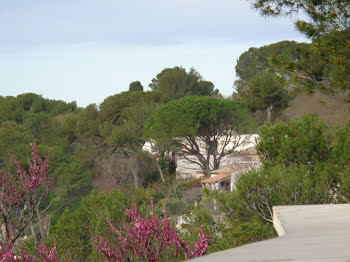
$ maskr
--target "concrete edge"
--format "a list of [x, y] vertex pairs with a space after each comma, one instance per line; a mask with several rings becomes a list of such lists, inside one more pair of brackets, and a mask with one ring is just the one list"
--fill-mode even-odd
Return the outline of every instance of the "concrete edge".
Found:
[[286, 231], [283, 225], [283, 223], [280, 218], [278, 210], [279, 208], [280, 207], [276, 206], [272, 208], [273, 210], [273, 225], [279, 237], [284, 236], [286, 235]]

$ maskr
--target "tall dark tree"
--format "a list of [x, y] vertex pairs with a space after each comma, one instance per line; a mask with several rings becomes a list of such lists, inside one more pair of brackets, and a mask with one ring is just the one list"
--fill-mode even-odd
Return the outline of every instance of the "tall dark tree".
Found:
[[131, 82], [129, 86], [129, 91], [134, 92], [139, 91], [143, 91], [143, 87], [141, 83], [139, 82], [141, 81], [133, 81], [135, 82]]
[[121, 116], [123, 110], [129, 107], [135, 106], [137, 104], [146, 104], [150, 101], [153, 101], [155, 103], [164, 103], [168, 101], [168, 98], [164, 97], [166, 96], [160, 92], [122, 92], [122, 93], [107, 97], [100, 105], [99, 120], [102, 122], [108, 122], [114, 124], [121, 124], [123, 120], [122, 120]]
[[270, 121], [272, 120], [272, 115], [277, 108], [282, 108], [286, 106], [288, 101], [288, 93], [286, 90], [286, 83], [281, 76], [277, 75], [272, 71], [266, 71], [252, 77], [247, 84], [248, 88], [244, 90], [240, 90], [240, 94], [244, 100], [253, 111], [258, 110], [267, 110], [267, 120]]
[[347, 0], [324, 0], [320, 1], [310, 0], [256, 0], [252, 1], [254, 8], [260, 11], [263, 16], [278, 16], [291, 15], [301, 11], [308, 18], [304, 20], [296, 20], [295, 25], [298, 30], [312, 40], [314, 45], [317, 50], [317, 54], [322, 56], [325, 61], [330, 65], [324, 76], [329, 81], [328, 85], [331, 90], [338, 90], [350, 87], [350, 22], [350, 2]]
[[237, 62], [235, 69], [238, 80], [235, 81], [235, 86], [238, 90], [246, 85], [247, 81], [256, 75], [268, 70], [273, 70], [277, 71], [284, 78], [288, 78], [290, 74], [289, 72], [280, 71], [280, 68], [275, 65], [271, 60], [286, 61], [300, 61], [302, 58], [302, 52], [310, 45], [306, 43], [298, 43], [294, 41], [282, 41], [272, 44], [263, 46], [258, 48], [254, 47], [249, 48], [249, 50], [241, 54]]
[[276, 60], [281, 64], [287, 61], [299, 61], [302, 59], [302, 55], [300, 51], [308, 45], [304, 43], [298, 43], [294, 41], [282, 41], [280, 42], [258, 48], [251, 48], [240, 56], [237, 62], [236, 68], [236, 74], [238, 78], [235, 82], [235, 86], [240, 98], [244, 100], [252, 111], [261, 110], [267, 111], [267, 119], [271, 120], [274, 112], [287, 106], [289, 98], [289, 89], [293, 88], [290, 80], [291, 76], [290, 71], [284, 69], [281, 65], [277, 64]]
[[220, 92], [216, 89], [214, 89], [214, 84], [209, 81], [205, 81], [201, 75], [192, 67], [188, 73], [183, 67], [175, 67], [171, 68], [166, 68], [156, 76], [148, 86], [153, 90], [158, 91], [172, 99], [176, 99], [191, 95], [206, 96], [212, 96], [217, 94]]

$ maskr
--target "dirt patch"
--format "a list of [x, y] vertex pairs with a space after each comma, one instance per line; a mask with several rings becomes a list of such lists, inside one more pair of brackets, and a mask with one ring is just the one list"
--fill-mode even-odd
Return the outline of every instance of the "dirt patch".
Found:
[[295, 118], [300, 118], [306, 114], [314, 114], [324, 119], [327, 124], [332, 127], [338, 124], [342, 127], [344, 126], [346, 122], [350, 117], [350, 103], [346, 101], [348, 97], [349, 92], [345, 93], [338, 93], [334, 95], [328, 95], [317, 91], [312, 94], [301, 94], [297, 95], [295, 99], [291, 101], [289, 106], [283, 113], [281, 118], [284, 120], [289, 120]]
[[97, 177], [92, 181], [93, 187], [97, 189], [97, 192], [107, 191], [116, 190], [120, 189], [120, 186], [118, 186], [115, 180], [115, 179], [108, 177]]

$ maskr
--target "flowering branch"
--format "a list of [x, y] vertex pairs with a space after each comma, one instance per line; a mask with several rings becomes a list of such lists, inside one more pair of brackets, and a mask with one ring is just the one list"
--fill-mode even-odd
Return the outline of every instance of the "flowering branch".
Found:
[[131, 261], [139, 259], [153, 262], [160, 261], [166, 254], [173, 258], [178, 257], [180, 249], [184, 254], [186, 259], [201, 256], [206, 253], [209, 238], [202, 232], [199, 233], [200, 241], [194, 244], [194, 248], [189, 244], [179, 238], [177, 231], [170, 225], [167, 215], [166, 210], [163, 210], [164, 216], [163, 220], [153, 214], [153, 204], [151, 201], [152, 209], [152, 217], [141, 216], [135, 203], [131, 209], [126, 211], [127, 220], [122, 227], [118, 228], [114, 226], [112, 222], [107, 218], [106, 221], [113, 235], [112, 244], [108, 241], [106, 237], [100, 235], [95, 237], [95, 244], [99, 252], [106, 261]]
[[25, 229], [33, 219], [35, 210], [39, 205], [42, 199], [46, 197], [49, 191], [48, 189], [52, 184], [53, 180], [48, 178], [47, 172], [48, 166], [48, 159], [46, 155], [43, 159], [39, 158], [35, 144], [31, 142], [32, 152], [32, 158], [27, 171], [23, 169], [15, 157], [9, 154], [9, 155], [16, 167], [16, 174], [4, 174], [0, 172], [0, 222], [2, 235], [0, 237], [3, 242], [9, 240], [13, 243], [19, 238]]
[[55, 255], [55, 252], [56, 246], [49, 250], [44, 243], [41, 243], [37, 250], [39, 253], [41, 258], [39, 259], [32, 256], [22, 249], [20, 252], [19, 256], [15, 256], [13, 252], [13, 244], [10, 240], [6, 240], [8, 241], [0, 242], [0, 261], [5, 262], [40, 262], [38, 261], [45, 262], [56, 262], [58, 261]]

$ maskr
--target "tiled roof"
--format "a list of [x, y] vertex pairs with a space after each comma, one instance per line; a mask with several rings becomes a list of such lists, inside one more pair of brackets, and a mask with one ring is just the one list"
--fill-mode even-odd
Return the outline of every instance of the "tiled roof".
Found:
[[220, 181], [225, 180], [231, 177], [231, 175], [229, 174], [218, 174], [218, 175], [202, 180], [201, 183], [215, 183]]
[[230, 174], [234, 172], [245, 168], [251, 166], [248, 164], [243, 164], [238, 163], [228, 166], [224, 167], [219, 169], [213, 170], [212, 169], [211, 174], [215, 174], [230, 173]]
[[219, 169], [213, 170], [210, 172], [213, 174], [228, 173], [232, 172], [232, 171], [234, 167], [232, 166], [227, 166]]
[[257, 153], [257, 149], [256, 151], [255, 147], [252, 147], [245, 150], [241, 151], [236, 151], [231, 154], [232, 157], [241, 157], [239, 158], [246, 157], [250, 157], [250, 158], [254, 157], [258, 157], [259, 155]]

